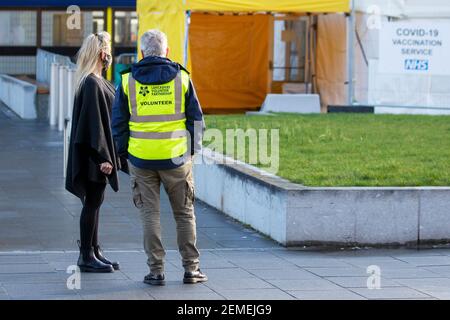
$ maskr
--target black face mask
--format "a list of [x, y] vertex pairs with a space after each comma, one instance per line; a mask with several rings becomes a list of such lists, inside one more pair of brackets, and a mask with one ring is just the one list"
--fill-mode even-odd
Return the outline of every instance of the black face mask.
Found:
[[103, 66], [103, 68], [105, 71], [109, 69], [112, 63], [112, 55], [108, 54], [107, 53], [104, 60], [102, 60]]

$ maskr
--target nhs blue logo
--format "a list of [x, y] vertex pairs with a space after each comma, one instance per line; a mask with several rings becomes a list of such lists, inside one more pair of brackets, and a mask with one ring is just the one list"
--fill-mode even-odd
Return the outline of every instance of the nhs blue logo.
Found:
[[428, 71], [429, 69], [429, 60], [422, 60], [412, 59], [408, 59], [406, 60], [405, 61], [405, 70], [422, 71]]

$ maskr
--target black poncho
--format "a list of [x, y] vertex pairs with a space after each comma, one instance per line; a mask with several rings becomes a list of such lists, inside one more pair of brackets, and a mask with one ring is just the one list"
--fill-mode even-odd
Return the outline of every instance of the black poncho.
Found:
[[[114, 88], [110, 82], [91, 74], [86, 79], [75, 98], [73, 111], [71, 132], [66, 177], [66, 189], [83, 200], [86, 194], [86, 182], [91, 181], [103, 183], [109, 183], [114, 191], [118, 191], [118, 179], [117, 172], [120, 167], [114, 144], [110, 127], [110, 119], [112, 106], [114, 98]], [[107, 176], [100, 171], [100, 164], [104, 162], [108, 162], [113, 165], [113, 170], [111, 174]]]

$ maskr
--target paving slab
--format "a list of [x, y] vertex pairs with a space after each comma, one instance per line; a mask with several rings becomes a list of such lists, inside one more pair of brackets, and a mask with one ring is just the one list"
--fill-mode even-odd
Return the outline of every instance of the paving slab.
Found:
[[369, 299], [381, 299], [385, 300], [390, 299], [407, 299], [430, 298], [434, 298], [429, 295], [407, 287], [400, 287], [396, 288], [384, 288], [378, 289], [358, 288], [354, 288], [350, 290], [353, 292]]
[[221, 290], [220, 292], [226, 299], [233, 300], [295, 300], [295, 298], [290, 294], [283, 291], [279, 289], [274, 289], [270, 288], [268, 289], [252, 289], [230, 290]]
[[368, 299], [355, 293], [344, 290], [328, 290], [324, 291], [288, 291], [289, 294], [300, 300], [366, 300]]
[[342, 288], [328, 280], [319, 278], [319, 279], [295, 280], [269, 280], [267, 281], [276, 287], [286, 291], [304, 291], [302, 290], [311, 291], [315, 291], [338, 290]]
[[342, 277], [346, 276], [351, 277], [360, 276], [364, 276], [368, 277], [369, 276], [366, 269], [365, 268], [349, 267], [339, 267], [331, 268], [327, 266], [329, 265], [324, 264], [324, 267], [306, 268], [304, 269], [316, 275], [323, 277], [331, 277], [335, 276], [336, 277], [340, 276]]
[[[332, 282], [344, 288], [367, 288], [368, 284], [368, 278], [366, 277], [326, 277], [327, 280]], [[401, 287], [404, 286], [400, 283], [393, 280], [388, 279], [380, 278], [380, 285], [382, 288], [389, 287]]]

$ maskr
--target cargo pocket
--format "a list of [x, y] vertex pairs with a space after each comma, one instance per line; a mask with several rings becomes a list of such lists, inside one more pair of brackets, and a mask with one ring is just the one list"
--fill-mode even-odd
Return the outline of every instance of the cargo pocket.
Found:
[[131, 184], [133, 200], [135, 207], [139, 209], [143, 207], [143, 204], [141, 192], [140, 193], [139, 187], [135, 178], [132, 178], [131, 180]]
[[195, 192], [194, 185], [192, 182], [188, 181], [186, 183], [186, 192], [185, 205], [188, 206], [194, 205], [195, 201]]

